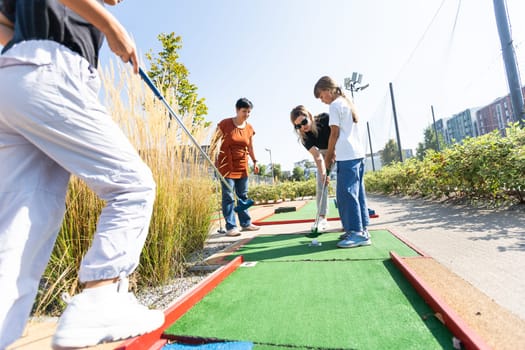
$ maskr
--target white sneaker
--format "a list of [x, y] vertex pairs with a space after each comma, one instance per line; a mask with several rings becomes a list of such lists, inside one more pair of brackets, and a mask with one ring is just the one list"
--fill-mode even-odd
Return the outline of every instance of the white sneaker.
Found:
[[330, 225], [329, 224], [328, 220], [325, 218], [320, 220], [319, 219], [318, 228], [319, 232], [324, 231], [328, 230]]
[[251, 224], [248, 226], [242, 227], [241, 231], [256, 231], [260, 229], [260, 226], [256, 226], [256, 225]]
[[127, 277], [114, 284], [95, 288], [84, 289], [81, 293], [71, 298], [66, 309], [60, 318], [52, 342], [53, 350], [94, 346], [100, 343], [114, 341], [144, 334], [159, 328], [164, 324], [164, 313], [159, 310], [151, 310], [138, 303], [134, 295], [127, 290]]
[[231, 229], [226, 232], [226, 236], [233, 237], [240, 236], [241, 234], [237, 228], [236, 227]]
[[311, 229], [313, 231], [316, 229], [318, 233], [323, 232], [329, 229], [329, 224], [326, 218], [322, 219], [319, 219], [319, 220], [316, 227], [315, 222]]

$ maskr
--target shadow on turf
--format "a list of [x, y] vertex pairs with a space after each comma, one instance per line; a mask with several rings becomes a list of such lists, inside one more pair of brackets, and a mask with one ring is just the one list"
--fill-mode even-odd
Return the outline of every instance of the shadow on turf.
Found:
[[[388, 252], [384, 252], [384, 256], [378, 257], [379, 256], [368, 257], [364, 254], [364, 250], [370, 247], [362, 247], [347, 249], [337, 248], [338, 238], [341, 232], [324, 233], [315, 238], [323, 244], [316, 246], [312, 246], [312, 239], [303, 235], [293, 234], [266, 236], [259, 236], [230, 255], [224, 258], [229, 261], [242, 254], [244, 261], [273, 262], [299, 262], [310, 261], [315, 262], [338, 261], [347, 261], [382, 260], [388, 258]], [[318, 254], [331, 251], [335, 254]], [[293, 258], [298, 256], [305, 256], [302, 258]], [[293, 245], [287, 242], [293, 240]]]
[[454, 349], [452, 341], [452, 334], [446, 327], [435, 315], [433, 311], [417, 292], [396, 266], [392, 260], [384, 260], [384, 266], [412, 306], [421, 318], [426, 326], [442, 347], [444, 349]]
[[[257, 245], [252, 248], [249, 244], [244, 246], [233, 254], [226, 258], [227, 260], [231, 260], [237, 256], [242, 255], [245, 261], [262, 261], [283, 258], [289, 258], [290, 256], [303, 255], [307, 252], [307, 247], [311, 249], [315, 252], [319, 252], [337, 249], [338, 236], [334, 234], [333, 236], [333, 240], [325, 241], [323, 236], [322, 246], [308, 247], [311, 243], [312, 239], [302, 235], [297, 235], [291, 234], [289, 235], [267, 236], [261, 236], [257, 237]], [[277, 243], [280, 242], [290, 241], [291, 240], [297, 240], [298, 244], [290, 245], [286, 244], [282, 246], [272, 247]], [[265, 248], [265, 244], [273, 248], [261, 251], [261, 248]], [[318, 239], [321, 239], [319, 235]]]

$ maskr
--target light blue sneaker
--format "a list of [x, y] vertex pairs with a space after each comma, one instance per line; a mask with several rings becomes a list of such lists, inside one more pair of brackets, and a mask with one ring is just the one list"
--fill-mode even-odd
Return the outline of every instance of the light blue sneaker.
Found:
[[[371, 237], [369, 232], [366, 228], [362, 231], [361, 235], [362, 235], [368, 239], [370, 240]], [[345, 240], [352, 234], [350, 233], [344, 233], [339, 236], [339, 240]], [[358, 232], [354, 232], [354, 233], [359, 234]]]
[[351, 233], [346, 233], [346, 232], [342, 234], [338, 237], [340, 241], [341, 240], [344, 240], [348, 238], [349, 236], [350, 238]]
[[350, 248], [362, 246], [366, 246], [371, 244], [371, 239], [365, 236], [364, 236], [362, 232], [351, 232], [349, 236], [337, 243], [337, 246], [341, 248]]
[[370, 236], [370, 232], [368, 232], [368, 230], [365, 226], [365, 230], [364, 228], [362, 235], [367, 238], [370, 242], [371, 243], [372, 243], [372, 239], [371, 237], [373, 236]]

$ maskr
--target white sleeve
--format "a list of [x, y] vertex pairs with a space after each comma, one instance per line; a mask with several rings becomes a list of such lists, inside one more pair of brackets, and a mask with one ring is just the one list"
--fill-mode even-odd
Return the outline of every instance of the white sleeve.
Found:
[[332, 126], [330, 125], [340, 126], [341, 124], [341, 119], [342, 115], [341, 104], [337, 101], [333, 101], [329, 106], [329, 125]]

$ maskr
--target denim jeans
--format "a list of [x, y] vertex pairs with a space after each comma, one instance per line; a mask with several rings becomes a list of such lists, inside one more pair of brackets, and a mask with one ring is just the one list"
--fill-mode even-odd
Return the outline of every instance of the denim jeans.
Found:
[[337, 161], [337, 178], [336, 193], [339, 213], [343, 227], [345, 232], [356, 231], [363, 231], [369, 224], [369, 215], [366, 200], [366, 196], [363, 177], [364, 177], [364, 158], [344, 161]]
[[[233, 193], [225, 185], [221, 180], [222, 194], [222, 211], [226, 224], [226, 229], [230, 230], [237, 227], [234, 208], [235, 206], [235, 199]], [[248, 199], [248, 176], [243, 178], [237, 179], [225, 178], [226, 181], [235, 192], [237, 196], [240, 200], [245, 201]], [[246, 227], [251, 225], [251, 218], [248, 213], [247, 209], [237, 211], [238, 216], [241, 227]]]

